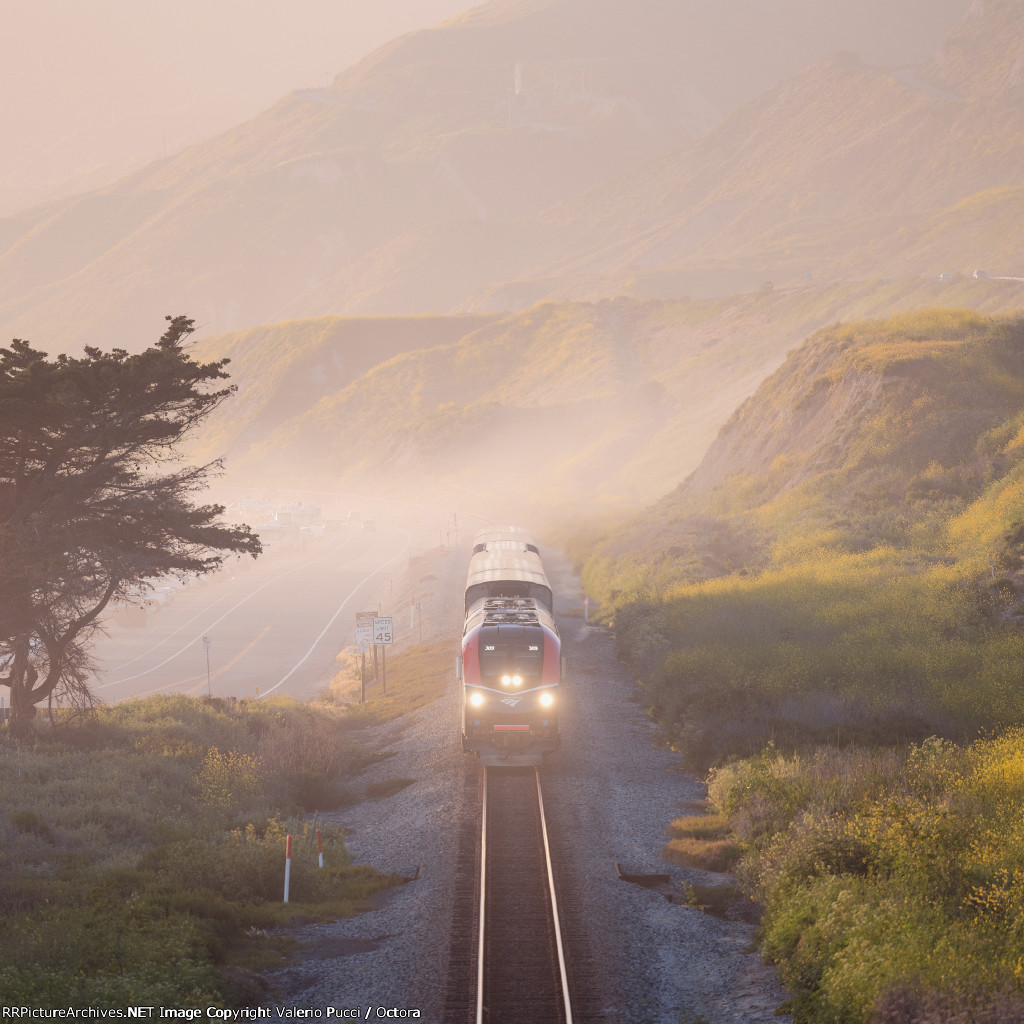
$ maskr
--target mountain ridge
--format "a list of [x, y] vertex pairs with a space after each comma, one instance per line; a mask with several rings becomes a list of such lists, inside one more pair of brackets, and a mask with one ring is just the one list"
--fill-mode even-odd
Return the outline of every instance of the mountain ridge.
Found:
[[432, 500], [495, 515], [516, 513], [537, 524], [587, 515], [628, 512], [658, 500], [697, 468], [722, 425], [809, 334], [854, 309], [860, 316], [887, 315], [895, 309], [933, 306], [939, 300], [998, 312], [1024, 306], [1024, 282], [962, 279], [948, 282], [912, 281], [766, 291], [718, 300], [602, 300], [591, 303], [545, 303], [513, 314], [482, 317], [334, 318], [290, 322], [197, 341], [197, 357], [233, 359], [229, 370], [240, 391], [228, 409], [216, 410], [191, 457], [199, 462], [227, 455], [235, 485], [253, 488], [306, 486], [367, 491], [411, 501]]
[[[53, 347], [139, 336], [155, 310], [187, 310], [212, 332], [311, 314], [447, 312], [497, 284], [536, 272], [535, 243], [547, 228], [532, 222], [537, 214], [698, 135], [731, 107], [833, 49], [843, 30], [909, 52], [963, 9], [964, 0], [900, 1], [900, 6], [833, 3], [846, 20], [832, 30], [815, 4], [794, 0], [768, 13], [752, 0], [737, 0], [724, 15], [704, 5], [602, 0], [599, 16], [577, 0], [523, 7], [495, 2], [461, 21], [401, 37], [342, 74], [327, 89], [293, 92], [261, 116], [101, 190], [11, 218], [0, 228], [9, 245], [0, 257], [0, 320], [4, 330]], [[909, 27], [898, 23], [899, 10], [919, 16], [926, 8], [932, 16]], [[496, 60], [485, 65], [475, 51], [484, 37]], [[541, 52], [527, 51], [527, 41], [543, 38]], [[617, 58], [603, 63], [592, 55], [608, 51]], [[485, 19], [507, 18], [500, 31]]]
[[[533, 298], [560, 297], [557, 281], [595, 275], [594, 288], [615, 286], [595, 276], [615, 274], [624, 294], [648, 294], [629, 277], [677, 278], [672, 293], [723, 294], [752, 287], [758, 278], [791, 285], [809, 273], [826, 280], [841, 280], [887, 273], [897, 276], [971, 270], [998, 261], [1004, 274], [1019, 273], [1012, 243], [1016, 200], [999, 213], [1005, 230], [990, 233], [983, 246], [972, 246], [966, 232], [948, 233], [943, 243], [932, 228], [977, 195], [1019, 187], [1024, 125], [1020, 104], [999, 99], [956, 102], [846, 53], [826, 60], [790, 78], [745, 104], [701, 138], [548, 213], [547, 227], [575, 233], [573, 258], [546, 253], [537, 270]], [[999, 42], [1003, 52], [1024, 51], [1024, 21], [1018, 19]], [[1003, 26], [1004, 7], [993, 5], [984, 41]], [[916, 241], [931, 234], [931, 244], [922, 252]], [[710, 289], [701, 283], [710, 275], [718, 280]], [[517, 283], [529, 291], [530, 278]]]

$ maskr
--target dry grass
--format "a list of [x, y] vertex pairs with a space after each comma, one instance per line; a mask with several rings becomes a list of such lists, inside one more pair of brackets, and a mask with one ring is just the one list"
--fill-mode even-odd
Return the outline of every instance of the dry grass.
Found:
[[724, 873], [730, 872], [739, 862], [743, 853], [742, 845], [733, 840], [706, 840], [687, 838], [672, 839], [661, 851], [661, 858], [680, 866], [713, 872]]
[[670, 824], [666, 830], [670, 837], [678, 839], [691, 838], [707, 841], [723, 839], [730, 835], [732, 831], [731, 825], [727, 819], [719, 815], [696, 815], [678, 818]]
[[360, 689], [358, 675], [353, 679], [351, 669], [348, 665], [337, 675], [321, 700], [335, 706], [344, 706], [347, 721], [353, 726], [373, 725], [392, 720], [431, 704], [443, 694], [453, 674], [456, 644], [447, 640], [411, 646], [388, 657], [387, 664], [387, 694], [383, 694], [383, 677], [379, 682], [367, 681], [365, 704], [358, 704]]

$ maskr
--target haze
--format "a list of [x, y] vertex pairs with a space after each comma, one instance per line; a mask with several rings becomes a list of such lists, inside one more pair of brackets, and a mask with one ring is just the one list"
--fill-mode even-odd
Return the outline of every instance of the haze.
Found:
[[[543, 769], [555, 875], [577, 883], [562, 903], [576, 1019], [777, 1023], [780, 1003], [804, 1024], [1023, 1020], [1024, 856], [1024, 0], [484, 0], [42, 0], [0, 1], [0, 346], [0, 406], [0, 725], [6, 688], [15, 699], [0, 741], [0, 917], [7, 932], [0, 985], [12, 1006], [217, 1006], [216, 971], [231, 1006], [373, 1007], [389, 1016], [458, 1019], [478, 997], [494, 1018], [556, 1020], [557, 1012], [498, 1010], [497, 985], [476, 985], [469, 945], [502, 948], [461, 911], [493, 888], [467, 855], [501, 834], [468, 828], [490, 801], [463, 750], [478, 745], [506, 779], [562, 736]], [[481, 608], [465, 581], [481, 527], [513, 523], [538, 537], [561, 638], [525, 602]], [[279, 950], [279, 867], [286, 829], [297, 837], [295, 955], [267, 976]], [[206, 576], [201, 545], [255, 548], [243, 532], [210, 530], [217, 509], [261, 538], [259, 560], [232, 558]], [[555, 933], [519, 897], [554, 888], [487, 868], [534, 937]], [[495, 591], [524, 594], [524, 576], [498, 571], [501, 557], [526, 555], [525, 537], [483, 545]], [[348, 887], [340, 862], [386, 869], [392, 895]], [[338, 830], [329, 872], [313, 869], [313, 829]], [[525, 803], [499, 812], [521, 837], [541, 815]], [[89, 371], [64, 359], [52, 376], [30, 352], [89, 354]], [[509, 959], [533, 996], [549, 972]], [[327, 922], [365, 895], [373, 916]], [[54, 722], [56, 743], [30, 741], [33, 724]], [[186, 392], [189, 381], [218, 389], [214, 405]], [[741, 856], [743, 889], [723, 884]], [[529, 560], [529, 591], [546, 595]]]
[[426, 27], [466, 8], [459, 0], [173, 0], [40, 0], [35, 4], [4, 0], [0, 7], [0, 120], [0, 217], [43, 201], [79, 193], [108, 183], [126, 172], [251, 117], [292, 89], [323, 85], [338, 72], [386, 40], [410, 30]]
[[936, 303], [994, 311], [1021, 306], [1019, 248], [1024, 130], [1017, 59], [1024, 43], [1019, 3], [947, 0], [732, 0], [716, 7], [694, 0], [497, 0], [465, 9], [457, 2], [263, 6], [253, 14], [241, 2], [135, 5], [116, 0], [82, 9], [52, 2], [9, 16], [2, 60], [19, 102], [6, 104], [7, 178], [56, 197], [0, 219], [0, 333], [57, 353], [90, 344], [137, 351], [159, 336], [166, 313], [192, 316], [204, 357], [230, 356], [239, 398], [220, 408], [196, 442], [196, 458], [225, 458], [233, 487], [343, 490], [520, 517], [536, 529], [550, 518], [642, 507], [670, 491], [695, 469], [724, 422], [793, 348], [821, 325]]

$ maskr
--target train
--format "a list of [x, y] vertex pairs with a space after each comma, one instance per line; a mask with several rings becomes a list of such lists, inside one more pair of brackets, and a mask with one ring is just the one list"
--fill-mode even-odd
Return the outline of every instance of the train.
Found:
[[484, 766], [520, 766], [541, 764], [545, 754], [558, 748], [562, 673], [561, 643], [554, 619], [553, 595], [534, 538], [522, 528], [507, 526], [483, 530], [475, 536], [465, 589], [465, 620], [458, 666], [463, 696], [463, 750], [477, 755]]

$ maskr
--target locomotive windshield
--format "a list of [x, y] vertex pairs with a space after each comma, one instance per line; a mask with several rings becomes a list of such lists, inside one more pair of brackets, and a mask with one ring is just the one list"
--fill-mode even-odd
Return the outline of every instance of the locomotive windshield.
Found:
[[543, 632], [538, 628], [521, 628], [523, 636], [514, 638], [485, 635], [499, 631], [485, 628], [480, 641], [480, 666], [484, 684], [493, 685], [506, 675], [521, 676], [524, 686], [529, 681], [540, 682], [543, 664]]

